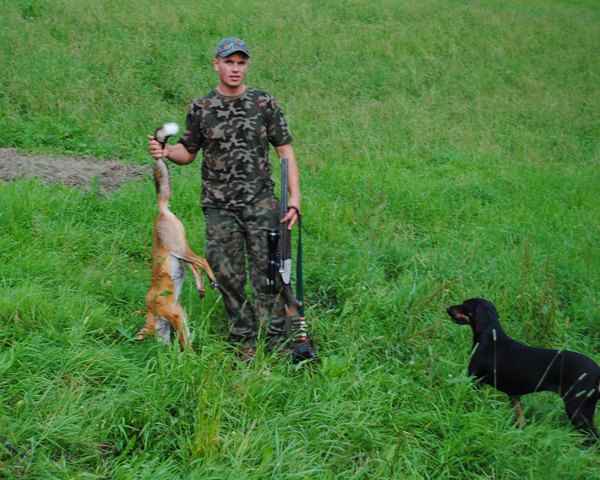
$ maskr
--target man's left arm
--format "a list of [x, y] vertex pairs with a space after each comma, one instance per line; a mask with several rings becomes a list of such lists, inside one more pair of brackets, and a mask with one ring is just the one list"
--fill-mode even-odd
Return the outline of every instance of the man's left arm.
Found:
[[275, 148], [280, 159], [283, 158], [288, 158], [288, 191], [289, 195], [288, 202], [288, 210], [285, 216], [281, 219], [281, 223], [288, 223], [288, 229], [292, 229], [293, 225], [297, 223], [300, 210], [301, 197], [300, 186], [300, 175], [294, 151], [291, 144], [285, 144], [275, 147]]

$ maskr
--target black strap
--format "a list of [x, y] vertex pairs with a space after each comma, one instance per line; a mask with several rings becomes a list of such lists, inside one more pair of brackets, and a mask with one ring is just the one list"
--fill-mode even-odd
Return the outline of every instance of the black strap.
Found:
[[304, 298], [303, 275], [303, 271], [302, 266], [303, 262], [302, 253], [302, 231], [301, 216], [299, 210], [295, 207], [289, 207], [296, 210], [298, 217], [298, 240], [297, 251], [296, 274], [296, 296], [299, 303], [299, 316], [304, 318]]

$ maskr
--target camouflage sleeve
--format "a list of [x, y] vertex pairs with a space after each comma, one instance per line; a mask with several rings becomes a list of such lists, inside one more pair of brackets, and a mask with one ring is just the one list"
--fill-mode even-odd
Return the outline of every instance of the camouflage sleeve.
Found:
[[269, 142], [275, 147], [292, 143], [292, 136], [282, 110], [275, 99], [271, 97], [268, 103], [267, 128], [267, 134]]
[[202, 149], [205, 143], [205, 139], [202, 133], [201, 124], [202, 115], [201, 114], [201, 106], [195, 101], [190, 104], [186, 118], [186, 130], [180, 138], [178, 142], [184, 145], [184, 146], [188, 152], [195, 154], [201, 149]]

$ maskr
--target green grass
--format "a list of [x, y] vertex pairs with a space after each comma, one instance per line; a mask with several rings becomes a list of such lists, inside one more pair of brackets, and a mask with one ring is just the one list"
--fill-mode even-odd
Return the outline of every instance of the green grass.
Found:
[[[265, 353], [251, 366], [240, 366], [225, 342], [224, 310], [215, 291], [200, 302], [188, 280], [182, 298], [192, 321], [195, 352], [183, 354], [152, 342], [133, 343], [150, 277], [150, 254], [155, 195], [151, 181], [131, 183], [109, 197], [25, 179], [0, 186], [0, 479], [163, 479], [596, 478], [600, 463], [598, 448], [582, 448], [582, 439], [567, 423], [559, 397], [543, 393], [524, 398], [528, 427], [515, 429], [508, 400], [490, 389], [475, 390], [465, 374], [471, 334], [449, 323], [444, 307], [470, 296], [485, 296], [496, 303], [508, 333], [532, 344], [580, 350], [600, 361], [600, 258], [596, 244], [599, 236], [600, 90], [600, 9], [594, 1], [399, 1], [265, 2], [235, 0], [226, 4], [194, 0], [150, 1], [0, 0], [0, 145], [37, 153], [85, 154], [147, 164], [145, 136], [164, 120], [183, 122], [188, 101], [207, 92], [216, 82], [209, 65], [212, 49], [220, 37], [236, 33], [246, 39], [254, 52], [249, 83], [270, 90], [282, 103], [293, 130], [302, 175], [305, 221], [305, 265], [307, 312], [323, 361], [317, 370], [298, 369]], [[171, 169], [174, 189], [173, 209], [186, 224], [190, 243], [201, 251], [204, 230], [199, 204], [199, 165]]]

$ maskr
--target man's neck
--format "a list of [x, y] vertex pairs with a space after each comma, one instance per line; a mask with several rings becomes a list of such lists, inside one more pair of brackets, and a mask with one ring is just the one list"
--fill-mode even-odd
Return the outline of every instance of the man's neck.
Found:
[[247, 89], [246, 85], [241, 85], [237, 87], [232, 88], [222, 84], [219, 84], [216, 89], [218, 93], [224, 96], [228, 96], [233, 97], [241, 96]]

